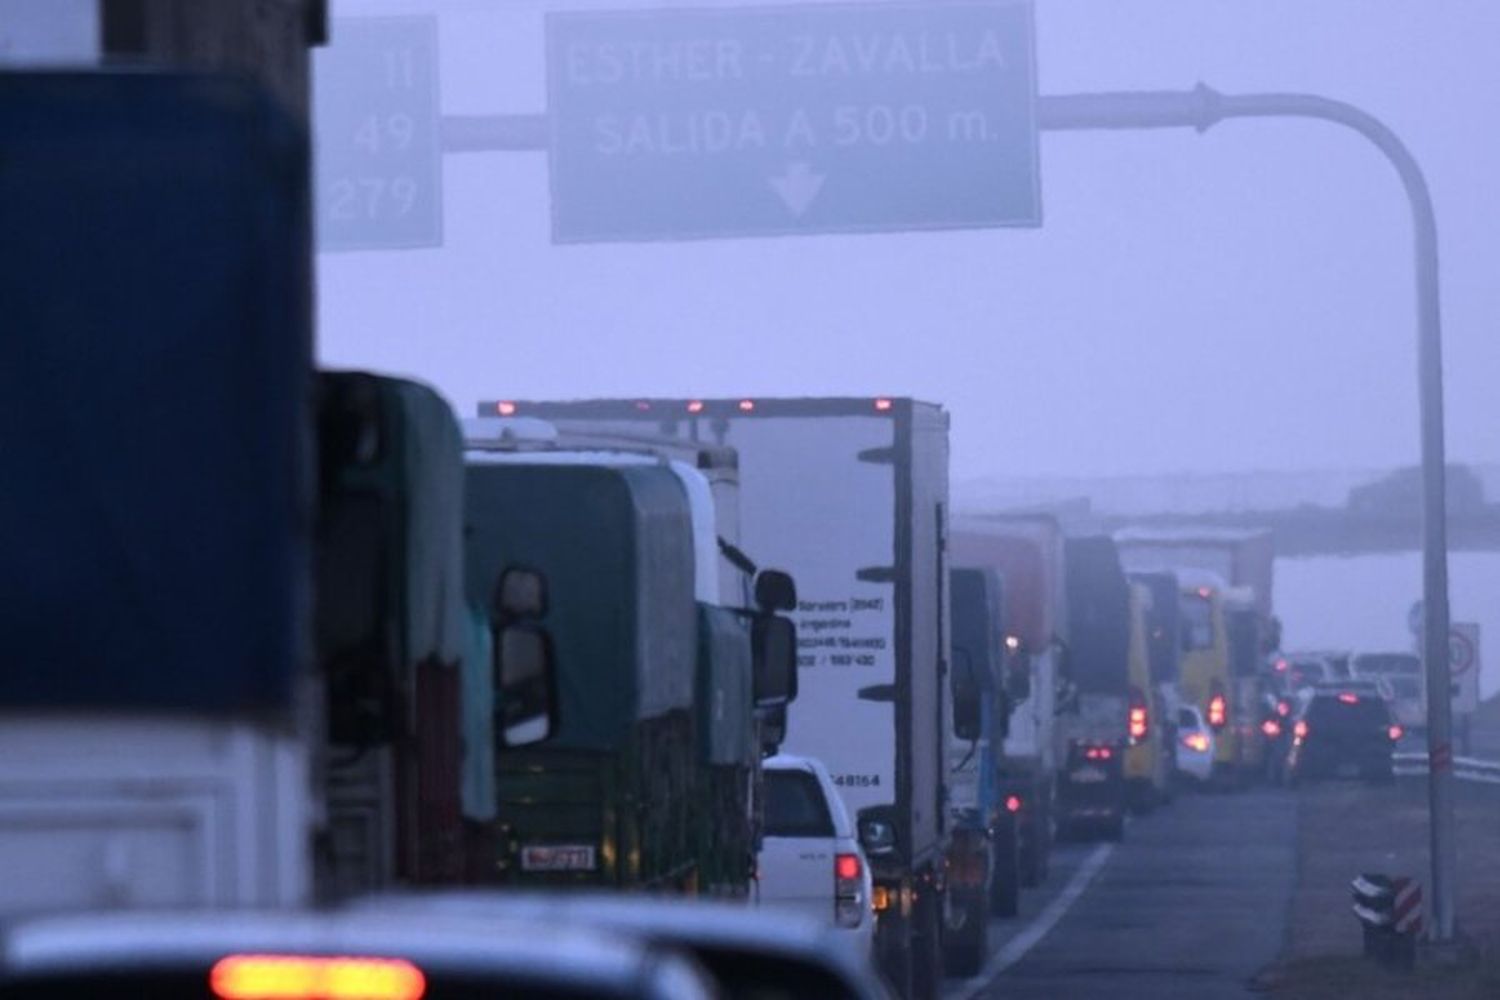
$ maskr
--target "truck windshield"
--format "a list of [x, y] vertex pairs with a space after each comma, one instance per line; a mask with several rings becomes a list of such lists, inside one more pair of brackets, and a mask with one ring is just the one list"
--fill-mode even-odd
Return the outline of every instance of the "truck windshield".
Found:
[[776, 837], [831, 837], [835, 835], [832, 819], [817, 778], [812, 773], [788, 770], [768, 770], [765, 774], [765, 835]]

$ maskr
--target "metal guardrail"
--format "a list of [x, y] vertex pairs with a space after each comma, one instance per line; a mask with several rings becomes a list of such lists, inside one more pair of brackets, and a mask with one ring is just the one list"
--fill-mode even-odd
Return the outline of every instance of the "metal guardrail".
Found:
[[[1455, 777], [1459, 779], [1479, 783], [1500, 784], [1500, 762], [1468, 757], [1455, 757], [1453, 769]], [[1428, 756], [1426, 752], [1398, 752], [1393, 755], [1394, 771], [1399, 776], [1419, 776], [1429, 773]]]

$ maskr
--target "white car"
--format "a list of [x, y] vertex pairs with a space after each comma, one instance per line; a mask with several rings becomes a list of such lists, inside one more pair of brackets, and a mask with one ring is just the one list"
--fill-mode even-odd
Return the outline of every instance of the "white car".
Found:
[[759, 903], [764, 906], [789, 908], [826, 922], [853, 939], [860, 955], [870, 954], [874, 928], [871, 871], [857, 839], [857, 831], [826, 768], [818, 760], [781, 753], [764, 761], [764, 837], [757, 868]]
[[1178, 710], [1178, 717], [1176, 753], [1176, 769], [1179, 774], [1194, 779], [1199, 782], [1207, 782], [1212, 774], [1215, 751], [1214, 735], [1198, 708], [1191, 706], [1181, 706]]

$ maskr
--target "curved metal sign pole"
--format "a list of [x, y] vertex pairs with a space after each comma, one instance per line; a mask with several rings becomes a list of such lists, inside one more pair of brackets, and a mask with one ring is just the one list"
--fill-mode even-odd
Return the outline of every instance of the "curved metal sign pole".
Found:
[[1452, 722], [1448, 644], [1449, 618], [1446, 525], [1444, 419], [1437, 239], [1434, 211], [1426, 181], [1414, 157], [1397, 136], [1376, 118], [1352, 105], [1314, 95], [1292, 94], [1223, 95], [1202, 84], [1190, 92], [1131, 92], [1046, 96], [1039, 98], [1038, 123], [1043, 130], [1082, 130], [1192, 127], [1201, 132], [1228, 118], [1292, 117], [1321, 119], [1351, 128], [1372, 142], [1394, 166], [1406, 190], [1412, 212], [1415, 250], [1423, 499], [1423, 644], [1428, 696], [1432, 938], [1439, 944], [1454, 940], [1455, 846], [1454, 842]]

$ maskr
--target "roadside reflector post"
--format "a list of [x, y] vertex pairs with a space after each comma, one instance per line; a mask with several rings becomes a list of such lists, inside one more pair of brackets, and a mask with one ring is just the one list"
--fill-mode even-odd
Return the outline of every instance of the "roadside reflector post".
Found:
[[1415, 965], [1416, 944], [1424, 927], [1421, 883], [1411, 878], [1367, 873], [1356, 877], [1351, 884], [1354, 914], [1361, 924], [1364, 955], [1390, 967], [1411, 970]]

